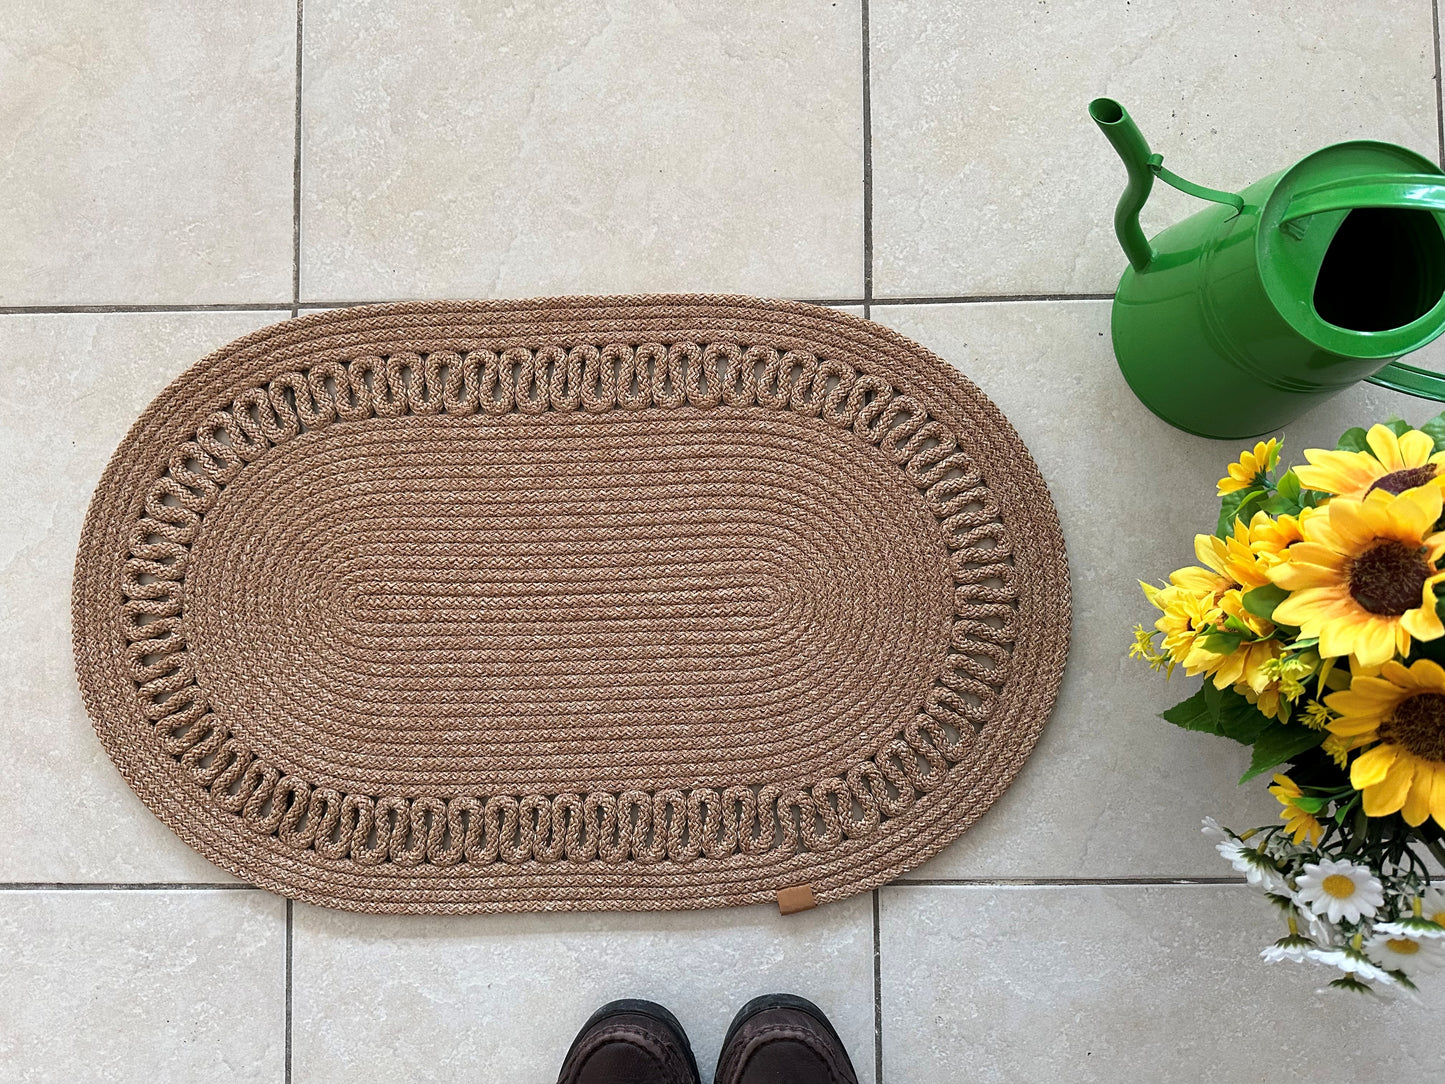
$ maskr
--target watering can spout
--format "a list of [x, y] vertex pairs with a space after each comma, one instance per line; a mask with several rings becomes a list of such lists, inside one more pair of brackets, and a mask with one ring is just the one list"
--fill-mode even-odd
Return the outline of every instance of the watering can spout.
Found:
[[1113, 99], [1100, 97], [1089, 104], [1089, 114], [1122, 159], [1128, 173], [1128, 183], [1116, 207], [1114, 219], [1116, 234], [1125, 253], [1135, 271], [1143, 272], [1153, 259], [1154, 252], [1139, 223], [1139, 213], [1151, 192], [1154, 176], [1149, 163], [1151, 153], [1144, 137], [1125, 109]]

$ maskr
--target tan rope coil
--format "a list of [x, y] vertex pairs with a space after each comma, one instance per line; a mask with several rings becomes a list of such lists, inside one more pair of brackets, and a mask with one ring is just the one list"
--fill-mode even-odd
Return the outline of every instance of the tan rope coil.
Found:
[[291, 897], [354, 910], [415, 913], [704, 907], [755, 902], [802, 884], [822, 903], [875, 887], [925, 860], [975, 821], [1018, 773], [1053, 705], [1068, 648], [1070, 588], [1058, 519], [1038, 470], [1009, 423], [974, 386], [921, 347], [871, 322], [810, 305], [718, 296], [645, 296], [371, 306], [320, 313], [263, 329], [216, 352], [183, 374], [146, 411], [116, 452], [94, 496], [80, 543], [72, 602], [79, 686], [104, 746], [137, 794], [190, 846], [236, 875]]

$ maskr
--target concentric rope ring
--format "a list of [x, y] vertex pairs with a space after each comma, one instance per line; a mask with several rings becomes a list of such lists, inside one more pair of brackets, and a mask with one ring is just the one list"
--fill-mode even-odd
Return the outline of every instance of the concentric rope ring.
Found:
[[77, 676], [102, 743], [136, 792], [184, 840], [223, 868], [287, 896], [361, 911], [412, 912], [698, 907], [755, 902], [805, 882], [822, 902], [874, 887], [926, 859], [976, 820], [1016, 775], [1052, 707], [1068, 649], [1068, 572], [1056, 515], [1038, 470], [1007, 421], [973, 385], [916, 344], [865, 320], [807, 305], [729, 297], [660, 296], [383, 305], [320, 313], [260, 330], [200, 361], [153, 402], [115, 454], [93, 498], [77, 557], [73, 610]]

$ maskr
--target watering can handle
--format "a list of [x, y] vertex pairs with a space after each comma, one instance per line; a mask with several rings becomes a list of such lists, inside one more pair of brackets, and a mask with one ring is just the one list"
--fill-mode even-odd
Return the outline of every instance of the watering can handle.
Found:
[[1371, 377], [1366, 378], [1369, 383], [1394, 391], [1437, 402], [1445, 402], [1445, 375], [1400, 362], [1392, 362]]
[[1375, 175], [1367, 178], [1338, 180], [1298, 191], [1286, 206], [1279, 225], [1283, 227], [1296, 220], [1319, 213], [1368, 207], [1430, 210], [1445, 212], [1445, 176], [1437, 175], [1400, 173]]

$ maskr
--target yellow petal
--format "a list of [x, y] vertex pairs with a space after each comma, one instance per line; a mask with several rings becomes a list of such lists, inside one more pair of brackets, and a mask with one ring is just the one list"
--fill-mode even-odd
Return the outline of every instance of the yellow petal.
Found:
[[1419, 430], [1411, 429], [1397, 439], [1402, 460], [1407, 468], [1425, 465], [1434, 449], [1434, 440], [1427, 434]]
[[1413, 543], [1418, 543], [1439, 518], [1442, 508], [1442, 490], [1437, 486], [1425, 486], [1408, 490], [1399, 496], [1389, 509], [1396, 523], [1396, 536]]
[[1396, 633], [1395, 622], [1379, 617], [1372, 617], [1356, 635], [1354, 653], [1366, 666], [1378, 666], [1389, 660], [1396, 652], [1398, 644]]
[[1214, 573], [1196, 566], [1189, 566], [1172, 572], [1169, 580], [1176, 586], [1200, 593], [1209, 594], [1227, 589], [1231, 583]]
[[1393, 431], [1384, 425], [1377, 423], [1371, 427], [1366, 436], [1366, 442], [1388, 472], [1400, 470], [1405, 466], [1402, 456], [1399, 442]]
[[1301, 541], [1289, 548], [1287, 559], [1292, 563], [1296, 562], [1311, 565], [1330, 570], [1338, 570], [1343, 568], [1347, 560], [1343, 554], [1321, 543]]
[[1399, 757], [1391, 764], [1383, 780], [1373, 786], [1365, 788], [1363, 792], [1363, 808], [1368, 817], [1385, 816], [1398, 811], [1403, 807], [1415, 773], [1414, 758]]
[[1350, 777], [1351, 785], [1359, 791], [1377, 785], [1384, 780], [1390, 768], [1395, 762], [1398, 756], [1398, 747], [1391, 745], [1378, 745], [1361, 754], [1352, 765]]
[[1385, 472], [1381, 464], [1365, 453], [1335, 450], [1307, 449], [1304, 454], [1310, 465], [1295, 467], [1295, 473], [1302, 486], [1315, 491], [1348, 495], [1362, 494], [1373, 482]]
[[1416, 761], [1414, 778], [1402, 809], [1402, 814], [1406, 822], [1413, 827], [1423, 823], [1430, 815], [1431, 800], [1434, 778], [1437, 770], [1427, 762]]
[[1445, 827], [1445, 772], [1436, 770], [1433, 774], [1430, 803], [1431, 816], [1440, 826]]
[[[1382, 678], [1384, 684], [1390, 684], [1405, 687], [1412, 687], [1412, 671], [1396, 660], [1391, 660], [1382, 666], [1380, 679], [1371, 679], [1375, 684], [1370, 688], [1379, 688]], [[1420, 660], [1420, 662], [1428, 662], [1428, 660]], [[1430, 662], [1429, 666], [1436, 666]]]
[[1332, 720], [1327, 728], [1329, 732], [1344, 737], [1358, 737], [1366, 735], [1373, 739], [1379, 726], [1383, 721], [1383, 716], [1378, 714], [1373, 716], [1353, 716]]
[[1347, 498], [1336, 498], [1327, 506], [1331, 526], [1342, 538], [1350, 550], [1357, 552], [1377, 537], [1378, 525], [1374, 517], [1375, 505]]
[[1213, 535], [1199, 534], [1195, 536], [1195, 543], [1194, 547], [1196, 556], [1201, 563], [1217, 573], [1222, 573], [1227, 559], [1227, 552], [1224, 541]]
[[[1409, 686], [1422, 690], [1445, 693], [1445, 669], [1438, 663], [1429, 659], [1419, 659], [1407, 670]], [[1404, 671], [1398, 662], [1382, 668], [1382, 676], [1390, 680], [1397, 671]], [[1396, 678], [1396, 682], [1403, 685], [1407, 683]]]

